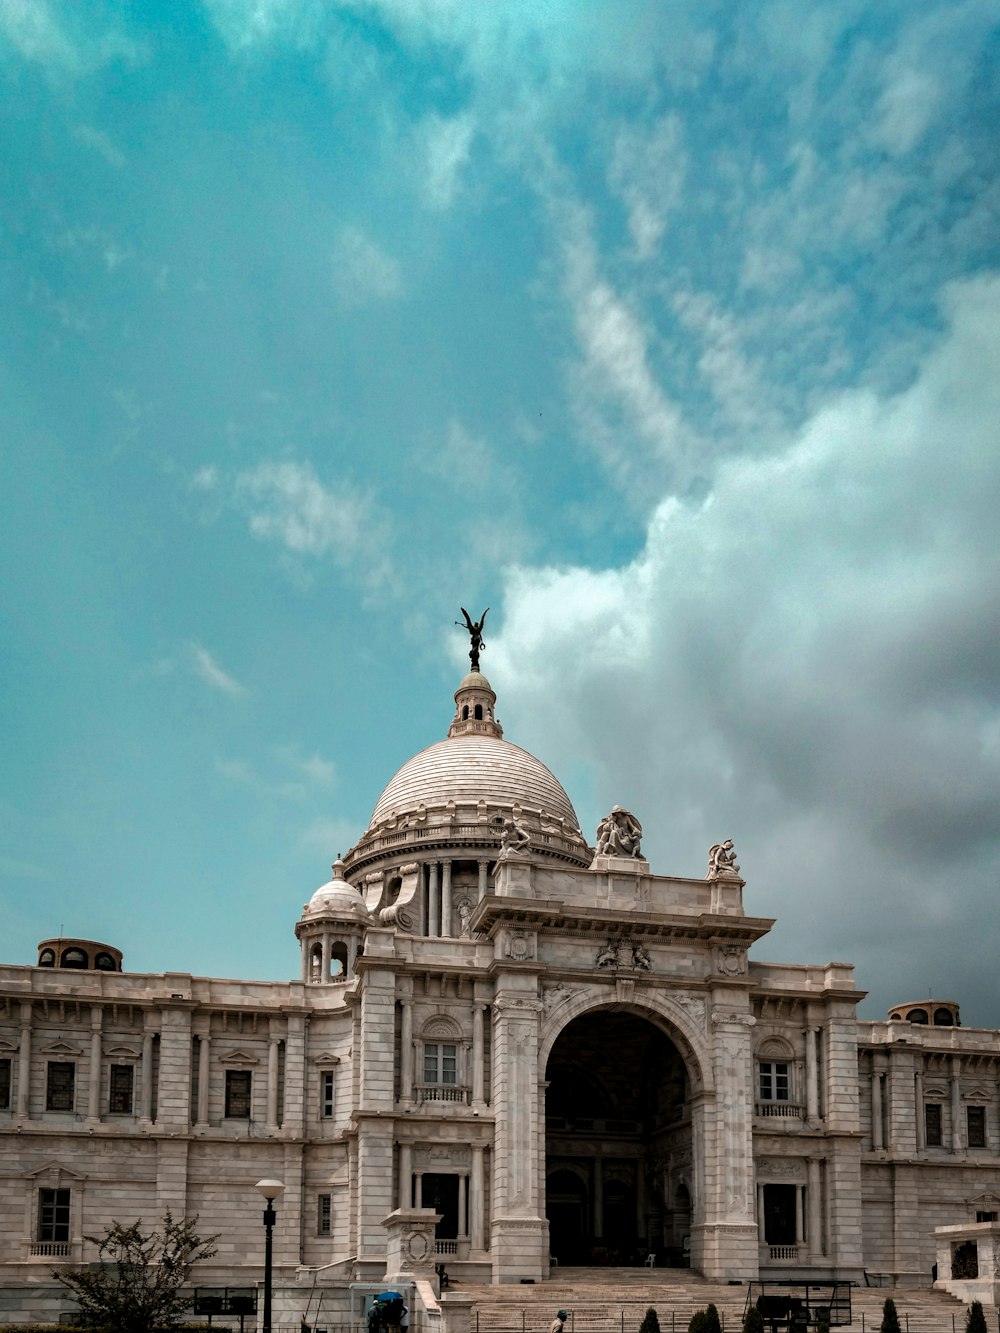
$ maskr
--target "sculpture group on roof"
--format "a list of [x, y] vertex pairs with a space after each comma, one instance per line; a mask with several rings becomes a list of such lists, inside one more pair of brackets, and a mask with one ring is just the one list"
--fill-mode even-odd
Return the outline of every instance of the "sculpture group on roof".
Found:
[[605, 856], [642, 858], [641, 847], [642, 827], [634, 815], [616, 804], [610, 813], [601, 820], [597, 830], [597, 855]]
[[710, 848], [707, 879], [723, 877], [738, 877], [740, 868], [736, 860], [732, 839], [727, 839], [719, 844], [715, 844]]

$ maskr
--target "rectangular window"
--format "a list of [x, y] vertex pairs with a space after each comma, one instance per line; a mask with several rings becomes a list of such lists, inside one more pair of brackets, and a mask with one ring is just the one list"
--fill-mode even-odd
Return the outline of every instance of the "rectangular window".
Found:
[[440, 1084], [455, 1085], [457, 1081], [457, 1047], [453, 1044], [443, 1044], [429, 1043], [424, 1045], [424, 1082], [428, 1084]]
[[46, 1105], [47, 1111], [74, 1111], [75, 1064], [68, 1062], [48, 1062], [47, 1069]]
[[759, 1066], [760, 1101], [788, 1101], [790, 1097], [790, 1085], [789, 1064], [782, 1062], [761, 1062]]
[[37, 1239], [41, 1242], [67, 1242], [70, 1238], [70, 1199], [71, 1193], [69, 1189], [40, 1189], [39, 1194], [38, 1223], [38, 1234]]
[[320, 1078], [320, 1117], [326, 1119], [334, 1118], [334, 1071], [321, 1071]]
[[10, 1058], [0, 1059], [0, 1109], [9, 1109], [11, 1102], [11, 1075], [12, 1063]]
[[330, 1235], [332, 1228], [332, 1196], [328, 1193], [318, 1195], [317, 1202], [317, 1235]]
[[986, 1148], [986, 1135], [985, 1108], [981, 1106], [967, 1106], [967, 1122], [968, 1144], [969, 1148]]
[[976, 1223], [992, 1223], [998, 1221], [998, 1213], [995, 1211], [976, 1211]]
[[225, 1090], [225, 1117], [230, 1118], [251, 1119], [251, 1071], [227, 1070]]
[[924, 1107], [925, 1119], [925, 1142], [928, 1147], [939, 1147], [942, 1143], [942, 1104], [928, 1103]]
[[109, 1112], [113, 1114], [131, 1114], [133, 1110], [134, 1067], [130, 1065], [111, 1065], [110, 1070], [109, 1095]]

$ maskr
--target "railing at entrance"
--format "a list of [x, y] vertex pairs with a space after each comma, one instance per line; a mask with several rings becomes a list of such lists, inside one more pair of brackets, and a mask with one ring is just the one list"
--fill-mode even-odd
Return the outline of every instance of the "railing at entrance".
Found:
[[458, 1255], [458, 1240], [435, 1240], [435, 1253], [441, 1255]]
[[769, 1247], [771, 1260], [787, 1260], [796, 1261], [798, 1257], [798, 1247], [795, 1245], [773, 1245]]

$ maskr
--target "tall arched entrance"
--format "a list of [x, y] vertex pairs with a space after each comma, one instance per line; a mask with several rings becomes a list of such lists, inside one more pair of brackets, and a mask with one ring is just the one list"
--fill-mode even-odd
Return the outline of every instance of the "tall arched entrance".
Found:
[[656, 1253], [658, 1267], [688, 1263], [691, 1219], [692, 1128], [688, 1071], [676, 1045], [658, 1024], [631, 1011], [597, 1010], [571, 1020], [555, 1040], [546, 1065], [546, 1207], [551, 1255], [562, 1265], [621, 1265], [642, 1263], [648, 1253]]

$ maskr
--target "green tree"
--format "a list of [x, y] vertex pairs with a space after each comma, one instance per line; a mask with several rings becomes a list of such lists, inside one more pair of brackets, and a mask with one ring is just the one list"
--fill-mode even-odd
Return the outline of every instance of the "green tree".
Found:
[[899, 1318], [893, 1298], [887, 1298], [884, 1303], [882, 1320], [880, 1327], [880, 1333], [901, 1333]]
[[141, 1228], [141, 1219], [130, 1225], [117, 1222], [110, 1223], [101, 1237], [85, 1236], [98, 1250], [99, 1264], [83, 1268], [53, 1271], [53, 1276], [76, 1295], [82, 1316], [88, 1324], [118, 1333], [151, 1333], [154, 1328], [171, 1328], [191, 1303], [191, 1297], [182, 1293], [195, 1263], [212, 1257], [217, 1251], [214, 1241], [219, 1237], [200, 1237], [196, 1231], [197, 1217], [176, 1221], [168, 1210], [157, 1229], [145, 1234]]
[[707, 1318], [705, 1310], [697, 1310], [692, 1317], [689, 1323], [688, 1329], [688, 1333], [709, 1333], [707, 1326]]
[[755, 1304], [750, 1306], [747, 1310], [743, 1320], [743, 1333], [764, 1333], [765, 1327], [763, 1316], [759, 1308]]
[[641, 1323], [639, 1333], [660, 1333], [660, 1326], [657, 1313], [654, 1307], [649, 1307]]
[[967, 1333], [987, 1333], [987, 1325], [982, 1304], [976, 1301], [971, 1304], [967, 1313], [965, 1328]]
[[717, 1307], [711, 1302], [707, 1307], [705, 1311], [706, 1324], [705, 1333], [722, 1333], [720, 1316]]

